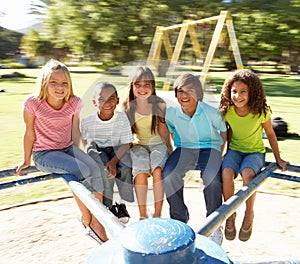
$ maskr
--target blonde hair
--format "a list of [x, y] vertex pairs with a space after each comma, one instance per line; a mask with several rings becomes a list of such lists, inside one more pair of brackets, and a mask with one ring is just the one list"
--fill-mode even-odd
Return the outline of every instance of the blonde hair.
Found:
[[63, 100], [67, 102], [70, 98], [74, 96], [74, 95], [71, 78], [70, 73], [66, 65], [54, 59], [50, 59], [43, 67], [37, 79], [36, 95], [37, 99], [42, 100], [46, 100], [47, 98], [47, 88], [49, 84], [49, 81], [53, 72], [60, 71], [64, 72], [65, 75], [68, 83], [68, 89], [69, 87], [67, 94]]

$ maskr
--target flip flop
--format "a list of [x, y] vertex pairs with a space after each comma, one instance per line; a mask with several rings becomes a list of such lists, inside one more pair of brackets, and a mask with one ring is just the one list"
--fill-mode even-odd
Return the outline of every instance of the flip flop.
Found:
[[97, 235], [97, 234], [90, 226], [89, 224], [85, 229], [86, 235], [90, 237], [101, 245], [102, 244], [106, 241], [104, 241]]
[[90, 225], [86, 226], [84, 224], [81, 218], [82, 217], [78, 217], [78, 220], [82, 225], [84, 229], [85, 235], [89, 236], [91, 238], [100, 244], [100, 245], [104, 243], [106, 241], [103, 241], [91, 227]]

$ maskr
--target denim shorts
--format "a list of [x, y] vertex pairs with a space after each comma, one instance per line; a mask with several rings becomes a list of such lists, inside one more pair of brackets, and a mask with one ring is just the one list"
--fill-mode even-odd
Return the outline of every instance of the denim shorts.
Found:
[[235, 172], [235, 176], [236, 178], [238, 174], [241, 174], [242, 170], [246, 168], [252, 168], [255, 173], [256, 174], [260, 172], [265, 163], [265, 153], [256, 152], [250, 153], [245, 153], [233, 150], [228, 150], [225, 156], [224, 157], [222, 164], [222, 170], [225, 168], [232, 168]]
[[130, 153], [132, 161], [132, 171], [133, 177], [140, 173], [148, 173], [150, 176], [154, 170], [158, 167], [160, 167], [163, 169], [167, 159], [169, 155], [169, 151], [164, 143], [159, 143], [161, 144], [149, 145], [135, 145], [131, 148]]

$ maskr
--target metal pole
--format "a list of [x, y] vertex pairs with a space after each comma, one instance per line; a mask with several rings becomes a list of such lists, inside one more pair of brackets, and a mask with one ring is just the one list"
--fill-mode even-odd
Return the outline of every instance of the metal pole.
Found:
[[243, 187], [234, 195], [225, 202], [216, 210], [207, 217], [204, 224], [202, 225], [197, 233], [206, 236], [208, 236], [224, 222], [242, 203], [248, 199], [267, 178], [271, 172], [275, 170], [277, 167], [276, 163], [271, 163], [260, 173], [247, 185]]
[[[16, 173], [16, 169], [14, 168], [9, 168], [11, 169], [1, 170], [0, 173], [0, 178], [3, 178], [11, 176], [16, 176], [15, 173]], [[30, 166], [27, 168], [22, 170], [20, 175], [24, 175], [34, 172], [38, 172], [37, 168], [34, 166]]]
[[300, 183], [300, 177], [294, 176], [289, 175], [281, 173], [273, 173], [269, 176], [272, 178], [276, 178], [279, 179], [292, 181]]
[[[288, 171], [300, 173], [300, 166], [288, 164], [286, 166], [286, 170]], [[269, 161], [265, 162], [265, 166], [267, 166], [273, 163], [271, 162], [267, 162]], [[281, 167], [277, 165], [277, 168], [280, 169], [281, 169]]]
[[108, 210], [91, 192], [80, 183], [75, 181], [68, 181], [68, 184], [71, 189], [76, 195], [85, 205], [112, 236], [116, 236], [120, 234], [120, 232], [124, 229], [125, 225], [121, 224], [115, 216], [111, 213]]
[[6, 182], [4, 182], [0, 183], [0, 189], [4, 189], [17, 186], [20, 185], [42, 181], [43, 181], [56, 178], [61, 178], [61, 175], [57, 176], [55, 176], [52, 174], [46, 174], [44, 175], [32, 177], [23, 177], [20, 179], [12, 181]]

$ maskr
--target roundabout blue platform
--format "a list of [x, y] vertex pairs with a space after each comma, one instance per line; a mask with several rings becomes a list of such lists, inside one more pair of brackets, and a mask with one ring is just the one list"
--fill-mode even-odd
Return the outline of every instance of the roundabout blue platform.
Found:
[[[241, 262], [231, 261], [221, 247], [208, 238], [210, 234], [224, 222], [228, 216], [232, 214], [241, 204], [247, 200], [267, 178], [274, 178], [288, 180], [300, 183], [300, 177], [281, 173], [276, 173], [277, 164], [267, 162], [265, 168], [246, 186], [244, 186], [205, 219], [196, 232], [187, 224], [168, 218], [152, 218], [135, 222], [126, 226], [120, 223], [116, 217], [108, 211], [104, 205], [72, 175], [44, 174], [31, 177], [23, 177], [16, 180], [0, 183], [0, 189], [56, 178], [62, 178], [67, 182], [69, 187], [103, 225], [107, 231], [111, 236], [110, 240], [99, 246], [93, 251], [92, 251], [84, 263], [91, 264], [101, 263], [110, 264], [140, 264], [155, 263], [169, 264], [178, 263], [182, 264], [215, 263], [239, 263]], [[0, 172], [0, 178], [14, 176], [16, 169], [7, 169]], [[299, 173], [300, 171], [300, 166], [288, 165], [286, 170]], [[26, 169], [23, 173], [34, 173], [38, 172], [34, 166]], [[300, 263], [297, 259], [290, 262], [258, 262], [261, 263]]]
[[91, 253], [86, 262], [90, 264], [102, 263], [111, 264], [119, 263], [117, 264], [146, 264], [151, 263], [160, 264], [175, 264], [218, 263], [232, 263], [227, 256], [223, 249], [207, 237], [195, 233], [192, 228], [186, 224], [176, 220], [164, 218], [151, 218], [140, 221], [134, 223], [125, 228], [121, 231], [120, 235], [113, 238], [99, 247]]

